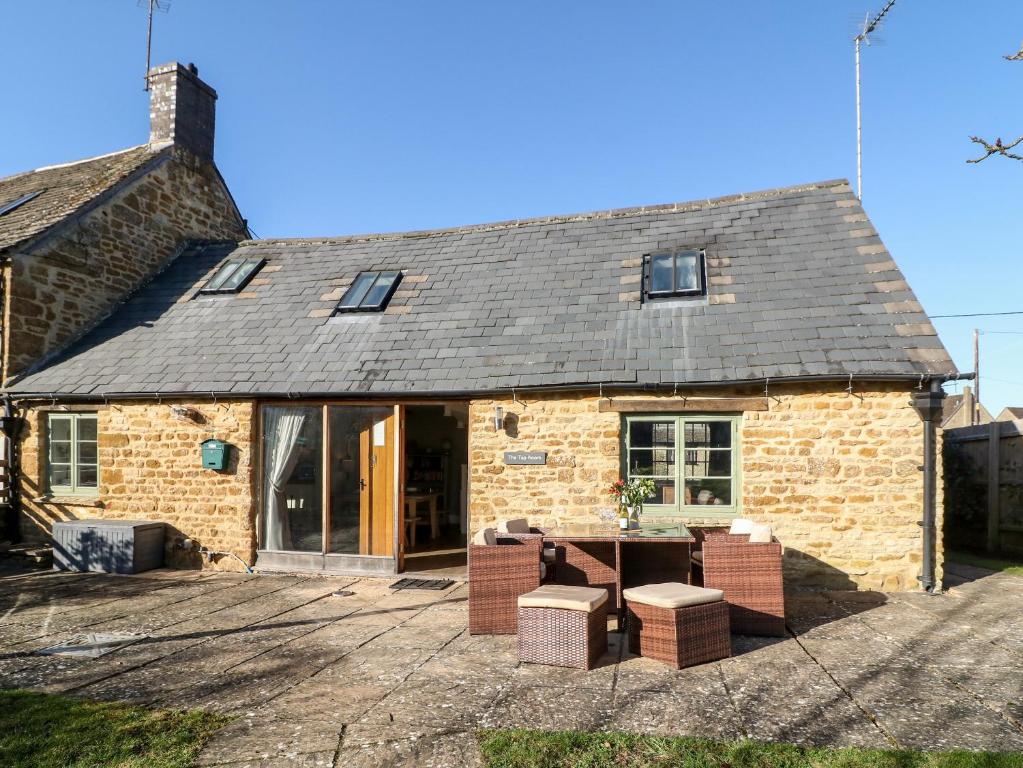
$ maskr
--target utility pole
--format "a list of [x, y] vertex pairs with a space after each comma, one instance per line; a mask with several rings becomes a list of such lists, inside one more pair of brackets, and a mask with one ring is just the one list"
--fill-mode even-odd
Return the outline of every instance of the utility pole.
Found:
[[979, 424], [981, 386], [980, 377], [980, 367], [979, 340], [980, 330], [975, 328], [973, 332], [974, 375], [974, 404], [971, 416], [971, 425]]
[[896, 0], [888, 0], [883, 9], [872, 18], [866, 17], [861, 30], [854, 38], [855, 64], [856, 128], [857, 160], [857, 196], [862, 202], [862, 136], [861, 103], [860, 53], [861, 43], [870, 44], [869, 35], [876, 30], [882, 20], [895, 4]]

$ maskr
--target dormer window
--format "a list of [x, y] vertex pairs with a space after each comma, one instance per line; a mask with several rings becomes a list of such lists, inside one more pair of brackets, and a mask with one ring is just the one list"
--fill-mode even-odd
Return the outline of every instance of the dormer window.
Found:
[[352, 284], [342, 297], [336, 309], [337, 313], [346, 312], [363, 312], [382, 311], [395, 291], [402, 275], [400, 271], [369, 271], [359, 273]]
[[210, 295], [236, 293], [242, 290], [252, 278], [265, 263], [265, 259], [233, 259], [224, 263], [199, 291], [199, 293]]
[[704, 255], [702, 250], [687, 249], [654, 253], [643, 258], [643, 275], [644, 295], [646, 299], [701, 296], [706, 293]]

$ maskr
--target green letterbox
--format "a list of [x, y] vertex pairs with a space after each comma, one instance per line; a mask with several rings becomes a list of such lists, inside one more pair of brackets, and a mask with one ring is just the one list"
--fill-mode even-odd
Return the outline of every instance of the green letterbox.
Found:
[[208, 439], [202, 443], [202, 467], [218, 471], [222, 471], [226, 468], [228, 461], [228, 451], [229, 447], [225, 442], [218, 439]]

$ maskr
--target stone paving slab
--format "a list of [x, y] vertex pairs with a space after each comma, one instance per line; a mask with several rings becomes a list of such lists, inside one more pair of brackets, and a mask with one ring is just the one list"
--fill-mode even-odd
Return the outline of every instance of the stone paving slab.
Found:
[[[390, 580], [158, 571], [134, 577], [43, 572], [0, 575], [0, 686], [71, 692], [75, 695], [220, 711], [238, 718], [216, 734], [201, 757], [201, 766], [479, 766], [475, 734], [478, 728], [621, 730], [651, 734], [791, 741], [810, 745], [1023, 750], [1023, 578], [965, 573], [950, 594], [817, 593], [794, 595], [787, 601], [790, 635], [785, 638], [733, 637], [731, 659], [678, 671], [628, 653], [619, 634], [609, 633], [609, 651], [590, 672], [518, 663], [515, 636], [470, 636], [467, 630], [467, 587], [460, 583], [442, 592], [389, 590]], [[147, 641], [95, 660], [34, 656], [31, 652], [81, 631], [145, 631], [153, 636]], [[355, 593], [347, 598], [332, 595], [339, 588]]]

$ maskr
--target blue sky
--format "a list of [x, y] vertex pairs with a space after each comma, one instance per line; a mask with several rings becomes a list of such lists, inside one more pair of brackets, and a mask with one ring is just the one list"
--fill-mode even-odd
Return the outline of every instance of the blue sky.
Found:
[[[677, 0], [635, 3], [582, 0], [495, 2], [172, 0], [169, 13], [157, 15], [152, 61], [194, 61], [219, 93], [216, 160], [258, 236], [313, 236], [437, 227], [474, 222], [692, 199], [855, 175], [852, 37], [857, 18], [880, 8], [883, 0], [732, 0], [714, 3]], [[884, 43], [864, 50], [864, 205], [930, 314], [1023, 310], [1018, 278], [1023, 224], [1023, 164], [994, 157], [979, 166], [968, 165], [970, 134], [1014, 138], [1023, 133], [1023, 64], [1001, 60], [1023, 40], [1023, 4], [1013, 0], [899, 0], [880, 34]], [[1, 1], [0, 175], [144, 143], [147, 137], [147, 97], [143, 90], [146, 12], [132, 0]], [[982, 398], [991, 410], [1023, 402], [1023, 319], [1019, 317], [934, 320], [961, 370], [972, 369], [971, 328], [983, 328]]]

